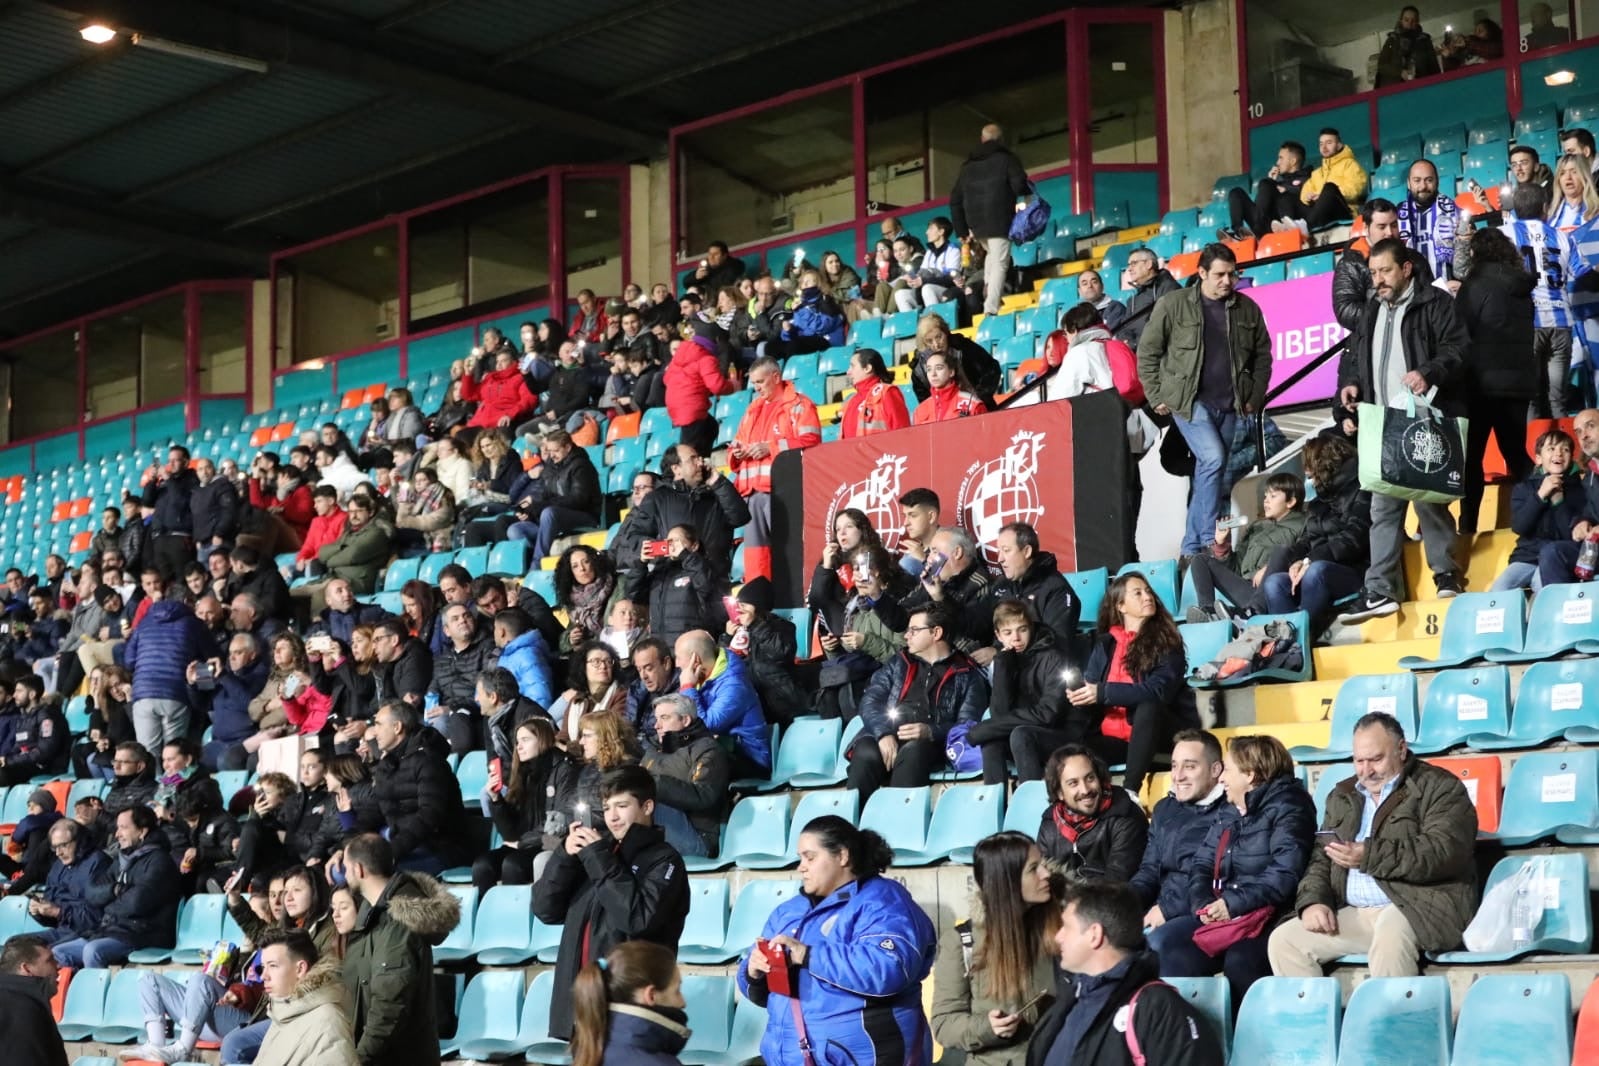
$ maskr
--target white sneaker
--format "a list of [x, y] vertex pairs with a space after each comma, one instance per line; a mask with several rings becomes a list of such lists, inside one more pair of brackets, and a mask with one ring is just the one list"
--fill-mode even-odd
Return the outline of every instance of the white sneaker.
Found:
[[1302, 233], [1308, 242], [1311, 238], [1311, 233], [1306, 220], [1302, 219], [1293, 220], [1293, 225]]
[[1272, 221], [1271, 226], [1272, 233], [1278, 233], [1283, 232], [1286, 227], [1288, 220], [1281, 218]]

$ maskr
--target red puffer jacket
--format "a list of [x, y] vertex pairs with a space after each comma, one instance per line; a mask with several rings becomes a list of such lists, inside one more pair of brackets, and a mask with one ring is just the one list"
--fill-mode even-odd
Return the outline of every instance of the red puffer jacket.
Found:
[[508, 419], [511, 428], [532, 416], [537, 411], [537, 398], [529, 389], [519, 369], [512, 367], [492, 371], [479, 382], [470, 373], [462, 378], [462, 396], [464, 400], [479, 402], [479, 407], [467, 424], [473, 427], [488, 428], [499, 426], [502, 419]]
[[672, 424], [678, 427], [687, 426], [706, 417], [711, 409], [711, 397], [731, 392], [731, 385], [721, 371], [717, 357], [709, 342], [697, 336], [680, 344], [664, 372], [665, 402]]

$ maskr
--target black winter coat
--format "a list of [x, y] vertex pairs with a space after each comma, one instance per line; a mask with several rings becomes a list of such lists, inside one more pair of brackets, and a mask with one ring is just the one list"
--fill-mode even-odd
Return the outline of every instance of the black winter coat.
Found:
[[[1002, 369], [994, 356], [974, 341], [960, 334], [952, 334], [949, 338], [949, 350], [955, 355], [975, 393], [991, 410], [995, 407], [994, 394], [1003, 388]], [[911, 358], [911, 382], [913, 391], [919, 401], [925, 401], [930, 396], [930, 387], [926, 376], [924, 353], [918, 349]]]
[[476, 708], [475, 695], [477, 674], [498, 663], [499, 651], [490, 635], [480, 634], [466, 649], [458, 651], [452, 641], [446, 641], [442, 650], [433, 658], [432, 690], [438, 694], [440, 706], [450, 708]]
[[636, 568], [643, 539], [664, 539], [675, 525], [691, 525], [699, 532], [703, 555], [725, 571], [732, 554], [733, 530], [748, 523], [751, 517], [747, 504], [728, 477], [719, 477], [714, 485], [689, 487], [679, 480], [657, 487], [628, 517], [628, 528], [640, 535], [630, 557], [617, 556], [630, 567]]
[[1140, 704], [1153, 703], [1167, 707], [1182, 724], [1178, 728], [1200, 728], [1194, 691], [1186, 683], [1186, 661], [1183, 649], [1179, 647], [1168, 654], [1141, 678], [1127, 683], [1105, 681], [1115, 652], [1115, 638], [1108, 633], [1095, 636], [1084, 674], [1085, 681], [1097, 685], [1099, 707], [1123, 707], [1128, 709], [1129, 717]]
[[1314, 801], [1298, 779], [1290, 775], [1269, 780], [1250, 791], [1245, 798], [1246, 813], [1240, 814], [1235, 806], [1225, 801], [1192, 859], [1189, 868], [1187, 898], [1189, 914], [1215, 901], [1216, 858], [1225, 832], [1227, 838], [1220, 865], [1221, 895], [1231, 916], [1238, 917], [1265, 906], [1292, 911], [1301, 877], [1308, 866], [1317, 822]]
[[[794, 665], [798, 653], [796, 627], [785, 617], [769, 614], [755, 620], [747, 629], [748, 638], [747, 659], [751, 678], [769, 722], [786, 722], [797, 716], [809, 713], [809, 698], [796, 679]], [[729, 639], [724, 635], [722, 641], [725, 645]]]
[[1123, 788], [1111, 788], [1112, 804], [1089, 829], [1079, 835], [1075, 843], [1064, 836], [1055, 820], [1056, 804], [1043, 811], [1037, 840], [1045, 858], [1082, 877], [1098, 880], [1128, 881], [1138, 868], [1147, 845], [1148, 819], [1138, 802]]
[[521, 788], [518, 802], [513, 804], [506, 794], [495, 794], [490, 797], [489, 815], [504, 841], [517, 843], [519, 850], [530, 855], [545, 849], [546, 839], [559, 840], [567, 829], [558, 801], [575, 786], [579, 768], [577, 763], [558, 749], [549, 749], [521, 768]]
[[[956, 652], [936, 663], [928, 663], [902, 648], [873, 673], [858, 705], [865, 733], [877, 738], [891, 735], [908, 720], [894, 721], [888, 714], [892, 707], [902, 704], [916, 708], [913, 713], [932, 727], [935, 742], [942, 746], [951, 728], [960, 722], [978, 722], [989, 701], [990, 687], [982, 669], [965, 654]], [[916, 707], [924, 694], [926, 707]]]
[[990, 720], [1006, 721], [1013, 725], [1032, 725], [1059, 729], [1073, 710], [1066, 698], [1066, 687], [1063, 681], [1063, 673], [1078, 664], [1058, 649], [1049, 630], [1040, 630], [1023, 652], [1000, 651], [993, 660]]
[[312, 681], [318, 691], [333, 698], [333, 704], [328, 720], [339, 719], [346, 721], [375, 717], [376, 671], [360, 672], [352, 658], [347, 653], [331, 671], [325, 668], [320, 657], [310, 660]]
[[1564, 476], [1561, 502], [1557, 504], [1541, 498], [1538, 493], [1546, 473], [1536, 465], [1531, 474], [1513, 488], [1511, 526], [1519, 538], [1509, 558], [1509, 562], [1523, 562], [1536, 564], [1543, 545], [1549, 541], [1568, 541], [1576, 524], [1583, 519], [1586, 501], [1583, 480], [1572, 467]]
[[1146, 848], [1141, 862], [1130, 882], [1146, 907], [1158, 903], [1166, 920], [1188, 913], [1189, 870], [1211, 826], [1226, 804], [1225, 795], [1219, 792], [1208, 801], [1181, 802], [1173, 795], [1159, 801], [1155, 807]]
[[[1449, 416], [1464, 416], [1468, 380], [1463, 371], [1470, 340], [1452, 297], [1414, 275], [1411, 283], [1414, 293], [1399, 325], [1407, 370], [1419, 371], [1429, 387], [1438, 389], [1433, 405]], [[1338, 383], [1340, 390], [1349, 385], [1358, 385], [1361, 402], [1382, 402], [1376, 391], [1374, 362], [1379, 300], [1375, 295], [1368, 302], [1340, 360]]]
[[[1132, 1013], [1133, 1029], [1145, 1062], [1162, 1066], [1222, 1066], [1227, 1060], [1209, 1022], [1175, 989], [1159, 982], [1159, 959], [1146, 950], [1134, 956], [1082, 1037], [1070, 1062], [1070, 1066], [1132, 1066], [1134, 1060], [1128, 1046], [1125, 1010], [1135, 993], [1144, 988]], [[1057, 975], [1056, 1000], [1040, 1019], [1027, 1049], [1026, 1066], [1045, 1066], [1051, 1047], [1077, 1001], [1077, 977], [1062, 970]]]
[[997, 140], [979, 143], [962, 166], [950, 195], [949, 208], [956, 236], [963, 238], [969, 234], [979, 239], [1006, 238], [1015, 213], [1016, 200], [1028, 194], [1029, 183], [1025, 169], [1017, 156]]
[[977, 617], [970, 617], [967, 624], [977, 632], [992, 632], [992, 616], [994, 608], [1003, 600], [1014, 599], [1030, 602], [1044, 627], [1051, 631], [1055, 646], [1071, 657], [1079, 646], [1077, 631], [1080, 619], [1081, 601], [1076, 592], [1059, 572], [1056, 558], [1051, 552], [1039, 552], [1026, 572], [1017, 581], [1001, 576], [990, 584], [987, 598], [975, 609]]
[[1332, 484], [1318, 494], [1306, 507], [1306, 522], [1301, 538], [1293, 547], [1297, 558], [1334, 562], [1363, 571], [1369, 561], [1370, 493], [1359, 488], [1358, 459], [1350, 458], [1339, 471]]
[[68, 1061], [63, 1042], [53, 1015], [50, 1001], [53, 990], [40, 979], [4, 972], [0, 977], [0, 1046], [6, 1047], [9, 1061], [37, 1066], [67, 1066]]
[[598, 517], [602, 495], [598, 473], [584, 448], [573, 446], [566, 457], [558, 463], [544, 463], [538, 479], [543, 485], [543, 503], [573, 510]]
[[377, 801], [390, 831], [389, 841], [398, 860], [420, 847], [456, 866], [471, 855], [459, 786], [447, 760], [448, 746], [441, 734], [426, 727], [416, 736], [405, 738], [396, 750], [384, 754], [373, 767], [373, 783]]
[[677, 559], [666, 558], [627, 572], [627, 598], [635, 602], [647, 602], [652, 634], [671, 644], [684, 633], [705, 628], [713, 632], [724, 628], [716, 623], [717, 614], [725, 615], [719, 598], [727, 592], [727, 582], [703, 552], [684, 551]]
[[383, 815], [372, 783], [356, 782], [347, 786], [351, 804], [350, 812], [340, 812], [335, 798], [331, 797], [324, 805], [321, 823], [314, 841], [312, 855], [324, 861], [340, 848], [348, 837], [360, 833], [380, 831], [384, 825]]
[[1140, 312], [1151, 308], [1163, 295], [1180, 290], [1181, 286], [1165, 269], [1159, 269], [1152, 280], [1136, 288], [1133, 295], [1126, 300], [1127, 316], [1123, 320], [1123, 325], [1115, 333], [1115, 338], [1122, 341], [1136, 352], [1141, 335], [1149, 319], [1148, 313], [1134, 319]]
[[[1374, 296], [1367, 254], [1351, 246], [1344, 251], [1334, 272], [1332, 292], [1335, 316], [1339, 324], [1352, 333], [1356, 331], [1365, 313], [1368, 303]], [[1424, 257], [1411, 253], [1417, 283], [1430, 286], [1434, 279], [1431, 269]]]
[[1454, 301], [1457, 315], [1463, 321], [1470, 339], [1466, 354], [1469, 393], [1480, 397], [1529, 401], [1540, 392], [1541, 372], [1533, 351], [1533, 309], [1531, 299], [1536, 280], [1523, 269], [1497, 262], [1479, 263], [1462, 283]]
[[190, 498], [192, 514], [193, 531], [196, 541], [207, 543], [219, 536], [226, 542], [231, 542], [238, 532], [240, 505], [237, 491], [225, 477], [213, 476], [212, 480], [202, 486], [197, 484]]
[[153, 832], [134, 853], [126, 869], [122, 869], [119, 856], [113, 855], [109, 880], [101, 883], [91, 903], [104, 903], [100, 925], [90, 938], [110, 937], [130, 944], [135, 948], [174, 946], [182, 880], [178, 868], [165, 848], [166, 839]]
[[562, 366], [557, 368], [551, 378], [544, 400], [545, 411], [563, 423], [570, 415], [590, 405], [590, 381], [588, 369], [580, 364], [568, 367]]
[[372, 675], [375, 685], [374, 706], [410, 695], [414, 696], [416, 706], [420, 707], [433, 679], [433, 657], [424, 643], [414, 638], [404, 640], [399, 658], [389, 663], [378, 661], [373, 662]]
[[150, 529], [151, 534], [179, 534], [193, 537], [193, 521], [192, 496], [199, 487], [197, 477], [192, 470], [186, 468], [164, 481], [153, 479], [145, 487], [142, 502], [146, 508], [153, 508]]
[[676, 951], [689, 909], [690, 886], [681, 855], [665, 841], [664, 832], [659, 827], [634, 825], [619, 843], [602, 830], [600, 839], [572, 856], [562, 848], [554, 853], [534, 891], [533, 914], [544, 923], [563, 926], [550, 1007], [550, 1037], [569, 1041], [573, 1028], [572, 984], [579, 970], [626, 940], [645, 940]]
[[258, 601], [261, 618], [284, 620], [291, 618], [291, 599], [288, 586], [276, 568], [270, 565], [261, 566], [237, 579], [237, 584], [230, 580], [229, 589], [232, 594], [249, 593]]
[[317, 853], [317, 842], [321, 833], [327, 811], [331, 809], [336, 813], [336, 800], [324, 786], [313, 789], [303, 789], [286, 798], [276, 813], [276, 820], [286, 834], [283, 844], [285, 849], [301, 863], [312, 856], [325, 858]]

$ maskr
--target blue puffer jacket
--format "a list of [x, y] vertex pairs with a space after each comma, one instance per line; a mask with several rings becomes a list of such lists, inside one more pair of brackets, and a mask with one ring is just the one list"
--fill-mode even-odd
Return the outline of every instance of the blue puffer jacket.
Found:
[[793, 309], [793, 316], [789, 325], [782, 332], [785, 339], [795, 336], [825, 338], [830, 345], [837, 346], [843, 344], [845, 328], [844, 316], [835, 301], [824, 293], [819, 293], [812, 299], [801, 298]]
[[756, 691], [743, 658], [722, 648], [711, 676], [697, 687], [682, 690], [683, 695], [694, 701], [700, 717], [711, 732], [720, 735], [731, 733], [740, 753], [766, 771], [770, 769], [772, 756], [769, 729]]
[[1316, 814], [1312, 798], [1296, 777], [1284, 776], [1265, 782], [1247, 794], [1245, 815], [1226, 800], [1190, 863], [1188, 885], [1188, 910], [1190, 914], [1217, 898], [1212, 886], [1216, 856], [1224, 832], [1230, 833], [1221, 865], [1222, 894], [1231, 915], [1237, 917], [1264, 906], [1291, 908], [1308, 863], [1316, 829]]
[[176, 600], [163, 600], [153, 604], [125, 644], [125, 661], [133, 675], [131, 699], [164, 699], [187, 703], [189, 699], [186, 672], [188, 663], [221, 656], [211, 635], [189, 607]]
[[[1225, 795], [1218, 786], [1213, 795], [1191, 803], [1180, 802], [1175, 796], [1169, 796], [1156, 803], [1142, 862], [1130, 882], [1146, 907], [1159, 903], [1163, 917], [1169, 919], [1187, 913], [1189, 873], [1194, 855], [1199, 852], [1211, 825], [1226, 807]], [[1214, 861], [1214, 844], [1209, 854]]]
[[104, 905], [104, 893], [95, 890], [111, 881], [111, 859], [105, 852], [91, 849], [87, 840], [80, 834], [78, 861], [69, 866], [57, 860], [53, 864], [47, 876], [43, 893], [45, 900], [60, 908], [61, 914], [52, 922], [57, 929], [72, 931], [75, 936], [87, 936], [98, 928], [102, 920]]
[[[932, 1061], [931, 1032], [923, 1015], [921, 983], [930, 973], [937, 948], [934, 926], [902, 885], [883, 876], [849, 884], [817, 903], [802, 893], [777, 906], [762, 931], [763, 940], [786, 933], [810, 949], [806, 965], [794, 969], [802, 1015], [817, 1063], [841, 1066], [923, 1066]], [[790, 997], [768, 991], [766, 980], [750, 981], [747, 954], [740, 962], [736, 978], [740, 992], [769, 1013], [760, 1053], [768, 1066], [802, 1066]]]
[[548, 663], [548, 647], [538, 630], [533, 629], [515, 638], [501, 650], [498, 665], [510, 671], [516, 679], [522, 695], [547, 708], [555, 701], [551, 673]]

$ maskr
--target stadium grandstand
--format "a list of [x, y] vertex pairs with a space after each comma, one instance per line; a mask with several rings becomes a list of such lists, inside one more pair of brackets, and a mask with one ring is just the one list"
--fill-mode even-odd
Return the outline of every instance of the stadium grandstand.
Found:
[[1599, 959], [1593, 941], [1599, 794], [1599, 0], [1505, 0], [1473, 7], [1292, 0], [811, 4], [786, 14], [679, 0], [255, 0], [0, 0], [0, 1033], [18, 1034], [19, 1066], [267, 1063], [1104, 1064], [1599, 1066]]

